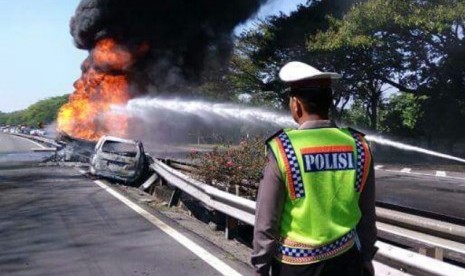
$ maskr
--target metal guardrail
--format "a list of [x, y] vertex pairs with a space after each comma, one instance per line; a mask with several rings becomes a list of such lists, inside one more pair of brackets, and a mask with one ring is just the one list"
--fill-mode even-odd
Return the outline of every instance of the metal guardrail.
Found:
[[53, 139], [51, 139], [43, 137], [30, 135], [17, 133], [14, 133], [13, 135], [31, 140], [32, 140], [39, 143], [47, 145], [48, 147], [55, 148], [57, 149], [62, 147], [64, 145], [62, 145], [58, 143]]
[[377, 207], [376, 209], [376, 213], [379, 220], [387, 223], [401, 226], [412, 227], [426, 233], [437, 235], [457, 241], [465, 242], [465, 227], [463, 226], [438, 220], [422, 217], [388, 209]]
[[[376, 207], [376, 213], [380, 228], [384, 229], [384, 225], [393, 225], [417, 231], [421, 231], [421, 234], [429, 234], [435, 237], [437, 236], [457, 242], [461, 243], [465, 242], [465, 227], [463, 226], [438, 220], [405, 213], [380, 207]], [[195, 170], [195, 166], [184, 161], [169, 160], [169, 166], [176, 169], [187, 172], [191, 172]], [[458, 253], [462, 252], [463, 248], [461, 248]], [[435, 246], [434, 244], [430, 244], [431, 246]], [[463, 245], [464, 249], [465, 245]]]
[[461, 263], [465, 263], [465, 227], [460, 225], [400, 212], [378, 207], [376, 208], [377, 220], [378, 235], [384, 239], [393, 241], [400, 244], [410, 247], [415, 248], [420, 252], [439, 259], [447, 258]]
[[210, 207], [219, 211], [229, 216], [233, 217], [250, 225], [254, 225], [255, 202], [244, 198], [242, 198], [220, 190], [189, 177], [158, 160], [155, 160], [151, 167], [158, 175], [174, 186]]
[[170, 160], [170, 166], [176, 169], [178, 169], [182, 171], [191, 172], [195, 171], [195, 166], [191, 164], [185, 163], [187, 162], [183, 162], [172, 160]]
[[443, 262], [437, 260], [417, 253], [379, 241], [375, 243], [379, 249], [375, 258], [379, 261], [390, 266], [397, 266], [398, 264], [402, 264], [402, 270], [419, 275], [433, 275], [454, 276], [465, 275], [465, 269]]
[[434, 236], [420, 232], [411, 230], [377, 221], [378, 235], [387, 240], [392, 240], [399, 244], [400, 244], [419, 249], [419, 251], [429, 255], [438, 259], [442, 259], [444, 256], [448, 258], [463, 262], [465, 254], [465, 244], [458, 242]]
[[[200, 182], [165, 164], [159, 160], [155, 160], [151, 167], [158, 175], [174, 186], [210, 207], [223, 213], [246, 223], [250, 225], [254, 225], [255, 212], [255, 202], [217, 189], [204, 183]], [[450, 276], [465, 275], [465, 269], [420, 254], [378, 241], [376, 245], [380, 249], [376, 255], [376, 259], [405, 271], [418, 273], [422, 275], [426, 274], [435, 275], [443, 275]], [[379, 231], [401, 236], [406, 239], [416, 242], [421, 242], [426, 246], [439, 247], [459, 253], [464, 253], [465, 249], [464, 245], [460, 243], [446, 240], [410, 230], [403, 229], [399, 227], [395, 228], [384, 223], [377, 223]], [[422, 223], [420, 217], [412, 216], [403, 217], [394, 211], [377, 208], [378, 216], [383, 218], [392, 220], [399, 216], [403, 218], [398, 220], [413, 227], [419, 224], [422, 229], [426, 228], [438, 232], [442, 232], [452, 236], [460, 237], [462, 232], [461, 226], [442, 224], [440, 222], [427, 219]]]

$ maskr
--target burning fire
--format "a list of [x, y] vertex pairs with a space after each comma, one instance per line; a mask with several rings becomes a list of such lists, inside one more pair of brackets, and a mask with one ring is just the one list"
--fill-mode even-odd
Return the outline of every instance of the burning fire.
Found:
[[68, 103], [61, 107], [59, 112], [57, 121], [58, 125], [58, 130], [67, 134], [73, 137], [88, 140], [98, 140], [102, 135], [109, 134], [125, 137], [128, 124], [128, 119], [125, 115], [112, 113], [111, 108], [114, 105], [126, 104], [131, 97], [128, 90], [128, 81], [125, 70], [133, 64], [135, 56], [127, 49], [118, 44], [112, 39], [101, 39], [96, 45], [83, 65], [83, 72], [81, 77], [74, 85], [76, 89], [69, 99]]

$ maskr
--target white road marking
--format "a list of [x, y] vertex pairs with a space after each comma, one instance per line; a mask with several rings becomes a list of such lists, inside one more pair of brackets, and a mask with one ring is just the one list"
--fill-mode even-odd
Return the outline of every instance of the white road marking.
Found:
[[411, 170], [413, 169], [409, 168], [404, 168], [399, 172], [406, 173], [411, 173]]
[[125, 204], [137, 213], [141, 215], [151, 223], [170, 236], [193, 253], [203, 260], [215, 269], [220, 273], [224, 275], [241, 275], [241, 274], [225, 263], [200, 246], [189, 239], [185, 236], [174, 229], [142, 208], [111, 188], [107, 185], [101, 181], [97, 180], [95, 183], [106, 191]]
[[[430, 174], [414, 172], [413, 172], [408, 173], [412, 175], [429, 176], [437, 176], [434, 174]], [[465, 177], [459, 177], [449, 176], [445, 176], [445, 178], [447, 178], [459, 180], [465, 180]], [[385, 170], [385, 171], [394, 173], [398, 173], [402, 171], [392, 170]]]
[[376, 165], [375, 168], [375, 170], [378, 170], [384, 167], [383, 165]]
[[436, 171], [436, 176], [441, 177], [446, 177], [447, 176], [445, 171]]

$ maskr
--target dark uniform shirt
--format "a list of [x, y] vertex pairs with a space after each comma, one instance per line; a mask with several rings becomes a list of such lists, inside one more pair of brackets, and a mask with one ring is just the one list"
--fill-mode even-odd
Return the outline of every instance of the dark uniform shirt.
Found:
[[[277, 249], [276, 239], [279, 235], [280, 219], [284, 204], [287, 192], [275, 157], [270, 149], [267, 157], [268, 161], [263, 173], [263, 177], [260, 183], [257, 199], [253, 246], [253, 251], [251, 261], [255, 268], [258, 274], [268, 275], [272, 259]], [[374, 246], [377, 234], [375, 223], [375, 175], [372, 162], [365, 187], [361, 194], [359, 203], [362, 215], [361, 219], [357, 226], [357, 232], [360, 240], [362, 257], [364, 261], [371, 261], [376, 250]], [[325, 120], [319, 121], [308, 121], [301, 125], [298, 129], [304, 129], [336, 127], [331, 121]]]

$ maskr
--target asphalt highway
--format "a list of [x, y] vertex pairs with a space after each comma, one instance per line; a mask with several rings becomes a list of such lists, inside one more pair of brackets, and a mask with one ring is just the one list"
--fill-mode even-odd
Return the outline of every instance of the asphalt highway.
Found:
[[36, 143], [24, 138], [19, 137], [12, 135], [0, 133], [0, 153], [26, 152], [31, 152], [33, 149], [38, 148], [43, 148], [42, 146]]
[[376, 170], [376, 198], [377, 202], [420, 211], [420, 216], [423, 211], [425, 215], [437, 216], [441, 219], [445, 217], [451, 218], [450, 222], [456, 222], [461, 224], [465, 223], [465, 174], [449, 173], [445, 176], [439, 176], [433, 171], [411, 171], [404, 169], [392, 169], [387, 168]]
[[[116, 198], [100, 185], [85, 177], [74, 168], [40, 167], [30, 151], [38, 145], [22, 138], [0, 134], [0, 208], [0, 275], [217, 275], [221, 272], [234, 271], [247, 275], [251, 274], [250, 268], [244, 264], [233, 260], [219, 248], [184, 229], [169, 219], [151, 210], [151, 215], [175, 230], [173, 231], [188, 239], [176, 239], [177, 234], [168, 235], [164, 226], [154, 224], [152, 219], [145, 217]], [[419, 171], [408, 169], [383, 167], [376, 170], [377, 201], [465, 220], [465, 175], [442, 172]], [[218, 264], [198, 251], [207, 252], [224, 264], [227, 270], [218, 268]], [[23, 162], [13, 165], [9, 160], [21, 156]], [[189, 248], [196, 247], [197, 251]]]
[[[110, 276], [127, 275], [221, 275], [220, 271], [232, 276], [236, 272], [250, 276], [251, 270], [247, 265], [233, 260], [219, 248], [182, 228], [176, 223], [153, 210], [143, 216], [140, 212], [124, 203], [99, 184], [84, 176], [75, 168], [50, 167], [36, 166], [35, 160], [12, 166], [6, 162], [0, 162], [0, 275], [106, 275]], [[11, 143], [25, 150], [32, 145], [13, 139]], [[1, 143], [0, 148], [5, 148], [6, 143]]]

